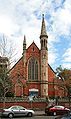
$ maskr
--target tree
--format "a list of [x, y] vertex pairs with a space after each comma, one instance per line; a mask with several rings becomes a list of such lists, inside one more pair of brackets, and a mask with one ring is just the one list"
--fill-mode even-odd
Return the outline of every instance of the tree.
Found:
[[2, 35], [4, 36], [0, 37], [0, 55], [3, 57], [7, 57], [9, 61], [10, 64], [8, 65], [11, 65], [15, 63], [17, 59], [16, 59], [15, 55], [16, 57], [17, 54], [14, 43], [13, 44], [12, 40], [6, 38], [6, 36]]
[[[3, 105], [5, 108], [5, 99], [7, 92], [9, 92], [10, 91], [12, 87], [12, 83], [10, 79], [9, 78], [7, 66], [5, 62], [4, 61], [4, 65], [3, 62], [0, 66], [0, 86], [1, 84], [0, 90], [0, 94], [3, 98]], [[8, 58], [5, 57], [5, 61], [8, 61], [6, 59]], [[4, 58], [3, 57], [3, 59], [4, 59]]]
[[11, 42], [12, 41], [8, 42], [10, 41], [6, 39], [4, 35], [3, 35], [2, 39], [0, 36], [0, 55], [1, 53], [0, 60], [0, 96], [3, 96], [4, 100], [3, 105], [4, 103], [4, 108], [5, 106], [5, 99], [6, 95], [10, 90], [11, 92], [12, 84], [12, 83], [9, 77], [9, 73], [10, 65], [15, 61], [10, 60], [14, 57], [12, 56], [15, 56], [15, 50], [11, 47], [14, 45], [10, 44]]
[[62, 68], [60, 65], [56, 70], [57, 76], [61, 78], [63, 81], [63, 87], [66, 93], [68, 98], [69, 98], [69, 105], [70, 107], [70, 103], [71, 89], [71, 70], [70, 69]]

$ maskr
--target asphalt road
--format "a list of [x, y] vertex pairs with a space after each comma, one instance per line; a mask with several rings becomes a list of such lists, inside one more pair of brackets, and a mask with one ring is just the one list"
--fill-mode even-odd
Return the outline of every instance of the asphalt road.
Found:
[[[35, 111], [35, 115], [32, 117], [16, 117], [11, 119], [54, 119], [56, 118], [53, 116], [46, 116], [44, 111]], [[11, 118], [6, 117], [8, 118], [4, 117], [6, 118], [3, 117], [0, 117], [0, 119], [9, 119]]]
[[[44, 111], [35, 111], [35, 115], [33, 117], [15, 117], [15, 118], [12, 118], [12, 119], [59, 119], [59, 118], [55, 118], [59, 116], [46, 116]], [[0, 117], [0, 119], [11, 119], [7, 117], [8, 118]], [[71, 116], [65, 118], [65, 119], [71, 119]], [[64, 118], [63, 119], [64, 119]]]
[[[52, 116], [35, 116], [31, 117], [24, 117], [12, 118], [13, 119], [55, 119], [55, 115], [54, 117]], [[9, 118], [0, 118], [1, 119], [11, 119]]]

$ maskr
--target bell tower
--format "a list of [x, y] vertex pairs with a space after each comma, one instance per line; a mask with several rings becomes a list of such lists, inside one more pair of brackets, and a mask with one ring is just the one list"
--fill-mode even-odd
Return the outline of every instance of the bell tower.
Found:
[[48, 96], [48, 51], [47, 44], [48, 36], [46, 32], [45, 20], [44, 19], [44, 13], [42, 16], [42, 22], [41, 29], [40, 40], [41, 48], [40, 52], [41, 62], [41, 69], [40, 67], [41, 71], [41, 96], [45, 96], [43, 97]]

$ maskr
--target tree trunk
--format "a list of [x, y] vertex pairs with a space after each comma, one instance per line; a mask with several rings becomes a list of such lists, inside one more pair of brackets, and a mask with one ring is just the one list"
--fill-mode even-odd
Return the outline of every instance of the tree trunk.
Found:
[[70, 94], [69, 96], [69, 109], [70, 107]]
[[3, 104], [3, 108], [5, 108], [5, 106], [6, 98], [4, 96]]

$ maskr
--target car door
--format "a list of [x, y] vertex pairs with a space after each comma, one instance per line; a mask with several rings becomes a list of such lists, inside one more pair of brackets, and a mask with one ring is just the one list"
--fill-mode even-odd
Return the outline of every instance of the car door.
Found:
[[68, 114], [68, 109], [67, 111], [65, 107], [63, 111], [62, 110], [63, 115], [66, 114]]
[[62, 115], [63, 111], [63, 109], [59, 106], [53, 106], [55, 107], [51, 108], [51, 110], [53, 113], [56, 112], [56, 115]]
[[63, 107], [59, 106], [57, 108], [57, 114], [59, 115], [63, 115], [64, 109]]
[[23, 116], [27, 115], [27, 110], [23, 107], [19, 106], [21, 107], [17, 107], [19, 108], [19, 116]]
[[18, 116], [19, 114], [19, 110], [17, 106], [13, 106], [11, 109], [11, 110], [14, 115], [14, 116]]

